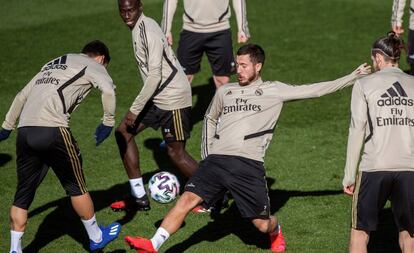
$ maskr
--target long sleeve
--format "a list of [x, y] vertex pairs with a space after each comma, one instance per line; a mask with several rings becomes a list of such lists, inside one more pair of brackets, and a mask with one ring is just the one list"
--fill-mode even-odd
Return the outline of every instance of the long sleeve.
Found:
[[393, 3], [391, 19], [391, 26], [395, 26], [400, 27], [402, 26], [402, 19], [404, 14], [404, 10], [406, 2], [406, 0], [394, 0]]
[[161, 28], [164, 34], [166, 34], [166, 35], [171, 32], [172, 27], [172, 23], [174, 15], [176, 10], [178, 0], [166, 0], [164, 1], [163, 10], [163, 15], [161, 23]]
[[147, 32], [148, 44], [148, 48], [143, 50], [148, 50], [147, 56], [148, 62], [148, 75], [144, 82], [143, 87], [130, 108], [130, 110], [133, 114], [138, 115], [142, 110], [147, 102], [152, 98], [161, 82], [162, 78], [162, 65], [163, 53], [164, 49], [162, 41], [159, 37], [155, 36], [151, 36], [151, 34]]
[[368, 112], [367, 104], [360, 84], [358, 80], [353, 88], [351, 103], [351, 119], [349, 131], [347, 150], [346, 165], [345, 165], [343, 182], [342, 183], [344, 187], [346, 187], [355, 184], [355, 180], [358, 169], [358, 164], [363, 143], [365, 134], [365, 130], [367, 122]]
[[33, 80], [27, 84], [16, 96], [6, 115], [5, 119], [2, 125], [2, 128], [9, 130], [10, 130], [14, 129], [22, 111], [34, 82], [33, 81]]
[[204, 117], [204, 120], [202, 132], [201, 153], [202, 159], [205, 159], [209, 153], [209, 149], [212, 144], [215, 135], [218, 122], [220, 116], [222, 111], [223, 106], [222, 95], [223, 93], [221, 92], [222, 88], [219, 88], [216, 93], [211, 102], [208, 108]]
[[349, 86], [353, 84], [357, 78], [362, 77], [362, 75], [356, 74], [355, 71], [350, 74], [338, 79], [332, 81], [328, 81], [311, 84], [302, 85], [294, 86], [296, 85], [291, 85], [280, 83], [279, 92], [279, 96], [285, 101], [293, 100], [319, 97], [324, 95], [329, 94]]
[[249, 33], [247, 17], [246, 5], [246, 1], [244, 0], [233, 0], [232, 2], [233, 8], [235, 12], [236, 16], [238, 31], [240, 32], [244, 32], [247, 37], [250, 37], [250, 33]]

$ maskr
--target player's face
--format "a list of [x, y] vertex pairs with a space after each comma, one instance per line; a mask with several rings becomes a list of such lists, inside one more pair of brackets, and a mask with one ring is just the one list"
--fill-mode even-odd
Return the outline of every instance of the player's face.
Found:
[[142, 13], [142, 6], [139, 0], [119, 0], [118, 3], [120, 16], [121, 16], [125, 24], [131, 29], [134, 27], [137, 21], [141, 15]]
[[248, 85], [252, 82], [256, 80], [260, 77], [260, 71], [262, 64], [258, 63], [259, 64], [255, 64], [251, 61], [250, 56], [250, 55], [246, 54], [248, 55], [237, 55], [236, 59], [237, 69], [237, 78], [239, 85], [244, 86]]

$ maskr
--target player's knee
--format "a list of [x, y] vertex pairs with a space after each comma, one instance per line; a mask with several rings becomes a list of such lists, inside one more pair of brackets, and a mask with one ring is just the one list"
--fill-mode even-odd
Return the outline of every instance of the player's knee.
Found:
[[184, 154], [184, 148], [182, 146], [172, 145], [167, 145], [167, 153], [170, 158], [173, 159], [173, 160], [182, 158]]

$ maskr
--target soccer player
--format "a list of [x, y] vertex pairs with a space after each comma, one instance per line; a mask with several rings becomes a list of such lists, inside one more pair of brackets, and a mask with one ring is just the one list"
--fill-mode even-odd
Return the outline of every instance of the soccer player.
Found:
[[124, 22], [132, 31], [134, 53], [144, 84], [141, 90], [117, 129], [115, 134], [121, 157], [128, 176], [131, 188], [131, 197], [112, 203], [111, 208], [116, 211], [129, 209], [142, 210], [150, 210], [149, 201], [145, 191], [139, 164], [139, 153], [134, 137], [149, 126], [157, 130], [160, 126], [164, 139], [167, 144], [167, 152], [171, 160], [187, 178], [198, 168], [198, 163], [185, 151], [185, 144], [190, 135], [190, 114], [192, 102], [191, 87], [173, 52], [159, 26], [154, 20], [144, 15], [141, 0], [118, 0], [119, 12]]
[[[343, 189], [346, 194], [353, 195], [352, 208], [352, 226], [351, 230], [349, 252], [367, 252], [367, 248], [370, 232], [377, 229], [379, 212], [390, 198], [395, 221], [399, 231], [399, 241], [402, 252], [414, 252], [414, 192], [412, 188], [414, 180], [414, 77], [405, 73], [400, 69], [398, 64], [403, 44], [394, 32], [390, 32], [388, 35], [375, 41], [371, 50], [371, 56], [376, 73], [358, 80], [353, 87], [351, 105], [351, 118], [348, 141], [347, 154], [343, 183]], [[364, 145], [363, 155], [359, 164], [360, 152]]]
[[226, 191], [230, 191], [240, 212], [243, 217], [251, 220], [258, 230], [269, 235], [271, 243], [270, 249], [274, 252], [284, 252], [286, 247], [282, 231], [277, 219], [270, 214], [270, 203], [265, 176], [265, 171], [263, 163], [266, 150], [272, 138], [274, 130], [284, 102], [294, 100], [318, 97], [351, 85], [357, 78], [369, 72], [370, 68], [364, 64], [348, 75], [333, 81], [299, 86], [293, 86], [276, 81], [272, 82], [261, 80], [261, 72], [265, 59], [264, 51], [259, 45], [248, 44], [241, 47], [237, 53], [237, 76], [238, 82], [222, 86], [217, 91], [205, 115], [202, 143], [202, 155], [204, 159], [185, 187], [185, 191], [176, 204], [169, 212], [151, 240], [139, 237], [126, 236], [125, 241], [139, 252], [157, 252], [161, 246], [170, 236], [178, 230], [191, 209], [203, 201], [210, 204], [221, 198]]
[[[232, 75], [235, 68], [233, 54], [230, 24], [229, 20], [231, 15], [229, 0], [201, 0], [197, 1], [183, 0], [184, 4], [183, 25], [183, 29], [181, 33], [177, 51], [177, 56], [180, 63], [183, 67], [188, 79], [191, 83], [195, 74], [200, 71], [200, 64], [203, 53], [206, 53], [212, 69], [214, 82], [217, 88], [218, 87], [229, 82], [231, 73]], [[246, 15], [246, 0], [232, 0], [233, 6], [236, 16], [238, 31], [238, 43], [246, 43], [250, 37]], [[176, 10], [178, 0], [165, 0], [164, 3], [162, 25], [162, 30], [166, 34], [169, 44], [172, 45], [173, 39], [171, 31], [173, 18]]]
[[[399, 36], [405, 31], [402, 27], [402, 19], [404, 14], [404, 10], [406, 2], [406, 0], [394, 0], [393, 3], [391, 21], [392, 30]], [[410, 74], [414, 76], [414, 0], [410, 0], [410, 17], [409, 21], [408, 44], [408, 54], [407, 61], [410, 66]]]
[[70, 197], [74, 209], [80, 217], [90, 239], [90, 251], [100, 250], [117, 237], [121, 229], [121, 225], [115, 222], [106, 227], [98, 225], [95, 217], [93, 203], [87, 189], [82, 167], [82, 157], [78, 146], [69, 128], [69, 120], [71, 114], [93, 88], [98, 88], [102, 93], [102, 102], [104, 111], [103, 121], [97, 128], [95, 133], [96, 145], [101, 144], [110, 134], [114, 124], [115, 102], [115, 86], [106, 69], [110, 59], [109, 51], [105, 44], [99, 41], [92, 41], [84, 47], [81, 54], [67, 54], [50, 61], [42, 67], [40, 71], [16, 96], [7, 114], [0, 131], [0, 141], [7, 139], [18, 120], [16, 148], [17, 156], [16, 160], [18, 185], [13, 204], [10, 211], [11, 231], [11, 241], [10, 252], [22, 253], [21, 240], [24, 233], [28, 218], [28, 210], [34, 198], [36, 190], [46, 175], [49, 167], [53, 169], [66, 192]]

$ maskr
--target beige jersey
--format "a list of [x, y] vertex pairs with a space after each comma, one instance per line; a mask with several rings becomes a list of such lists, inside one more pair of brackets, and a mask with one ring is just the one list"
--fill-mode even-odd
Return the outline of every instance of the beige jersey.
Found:
[[336, 80], [306, 85], [295, 86], [276, 81], [272, 82], [268, 81], [264, 82], [260, 79], [246, 86], [241, 86], [237, 83], [233, 83], [222, 86], [218, 89], [206, 113], [204, 121], [201, 150], [203, 159], [210, 154], [232, 155], [244, 157], [259, 161], [264, 161], [265, 152], [273, 136], [273, 133], [284, 102], [294, 100], [318, 97], [335, 91], [350, 85], [354, 82], [358, 75], [354, 73]]
[[361, 150], [364, 144], [362, 158], [359, 165], [359, 171], [381, 171], [414, 170], [414, 77], [404, 73], [398, 68], [389, 67], [357, 81], [354, 86], [352, 93], [351, 108], [351, 119], [349, 133], [347, 155], [343, 185], [348, 186], [354, 184]]
[[[392, 27], [396, 26], [398, 27], [402, 27], [403, 18], [405, 5], [406, 5], [406, 0], [394, 0], [393, 2], [391, 20], [391, 25]], [[410, 5], [410, 17], [409, 28], [414, 31], [414, 14], [413, 16], [414, 10], [414, 0], [411, 0]]]
[[9, 110], [3, 123], [2, 127], [6, 129], [13, 129], [19, 119], [18, 127], [31, 126], [62, 127], [68, 127], [71, 114], [93, 88], [98, 88], [102, 93], [102, 101], [104, 113], [103, 118], [103, 123], [108, 126], [113, 126], [115, 122], [115, 86], [105, 67], [86, 55], [82, 54], [68, 54], [57, 58], [44, 65], [40, 71], [16, 96]]
[[[231, 15], [231, 12], [229, 4], [229, 0], [184, 0], [183, 29], [194, 32], [204, 33], [222, 31], [230, 28], [230, 24], [229, 20]], [[236, 16], [237, 24], [239, 32], [244, 32], [247, 37], [250, 37], [246, 15], [246, 4], [245, 0], [232, 0], [233, 6]], [[171, 33], [172, 22], [174, 14], [176, 10], [178, 0], [165, 0], [163, 10], [162, 29], [165, 34]]]
[[191, 87], [186, 76], [174, 54], [172, 49], [167, 43], [165, 36], [156, 22], [152, 19], [147, 17], [142, 13], [132, 31], [132, 36], [134, 53], [144, 84], [139, 94], [130, 108], [131, 112], [137, 115], [141, 112], [147, 102], [153, 101], [156, 106], [164, 110], [175, 110], [191, 106], [192, 102], [191, 93]]

